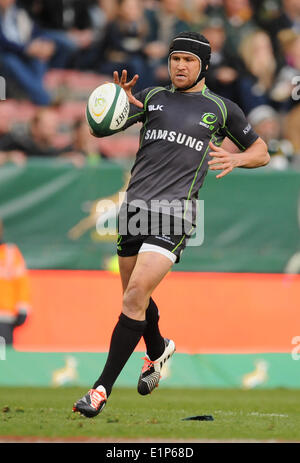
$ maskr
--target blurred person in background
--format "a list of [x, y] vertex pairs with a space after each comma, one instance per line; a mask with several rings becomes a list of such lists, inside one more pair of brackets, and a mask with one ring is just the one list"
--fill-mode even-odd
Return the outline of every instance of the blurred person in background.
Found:
[[255, 21], [263, 29], [268, 28], [268, 24], [279, 16], [281, 8], [281, 0], [251, 0], [251, 4], [253, 8]]
[[46, 108], [39, 108], [31, 120], [26, 131], [17, 132], [11, 131], [0, 139], [0, 151], [7, 156], [9, 161], [12, 152], [16, 153], [20, 156], [26, 159], [29, 157], [38, 157], [42, 158], [48, 157], [65, 158], [77, 166], [84, 165], [84, 156], [79, 153], [74, 153], [71, 145], [69, 144], [60, 148], [55, 145], [55, 140], [58, 133], [58, 116], [55, 108], [48, 107]]
[[209, 41], [211, 45], [211, 57], [210, 66], [206, 77], [206, 81], [209, 88], [220, 95], [230, 99], [236, 98], [236, 82], [239, 75], [237, 70], [239, 67], [237, 58], [228, 54], [228, 53], [224, 46], [225, 38], [225, 33], [224, 24], [221, 18], [215, 17], [211, 17], [203, 26], [201, 30], [203, 34]]
[[16, 4], [16, 0], [0, 0], [0, 41], [1, 63], [4, 75], [8, 80], [13, 79], [21, 88], [32, 102], [38, 105], [49, 105], [51, 102], [51, 97], [43, 83], [43, 78], [50, 65], [51, 61], [58, 59], [62, 68], [68, 58], [64, 51], [57, 47], [55, 43], [30, 17], [27, 12]]
[[13, 163], [20, 166], [24, 165], [26, 162], [26, 156], [22, 153], [16, 150], [17, 151], [10, 151], [9, 153], [1, 150], [1, 146], [2, 140], [5, 140], [9, 135], [11, 129], [10, 125], [5, 117], [0, 117], [0, 166], [8, 162], [12, 162]]
[[196, 32], [202, 29], [203, 26], [208, 22], [209, 16], [207, 13], [209, 2], [209, 0], [185, 0], [183, 3], [183, 7], [182, 18], [188, 23], [191, 30]]
[[272, 105], [271, 91], [275, 81], [277, 65], [272, 46], [271, 41], [267, 33], [261, 30], [257, 30], [245, 36], [240, 45], [239, 51], [243, 66], [243, 70], [238, 81], [239, 91], [238, 97], [241, 106], [245, 113], [249, 113], [254, 108], [259, 105]]
[[113, 19], [115, 15], [115, 9], [116, 0], [75, 0], [22, 0], [26, 6], [31, 15], [44, 30], [44, 33], [56, 43], [61, 48], [70, 55], [68, 61], [64, 67], [81, 69], [83, 70], [91, 68], [96, 56], [95, 48], [97, 48], [102, 39], [108, 20]]
[[24, 259], [19, 249], [16, 244], [8, 243], [4, 241], [3, 221], [0, 218], [0, 336], [4, 338], [6, 345], [13, 345], [13, 335], [15, 328], [24, 324], [27, 318], [28, 313], [31, 307], [29, 284], [29, 279]]
[[76, 33], [80, 38], [80, 31], [89, 31], [91, 27], [100, 29], [104, 27], [107, 22], [113, 20], [116, 14], [116, 6], [117, 0], [21, 0], [21, 2], [33, 18], [45, 29], [68, 32], [67, 33], [71, 39], [72, 35], [76, 40]]
[[79, 153], [84, 156], [87, 163], [91, 165], [98, 165], [101, 163], [101, 159], [109, 159], [103, 152], [99, 150], [99, 143], [97, 139], [91, 135], [88, 125], [85, 118], [80, 118], [75, 121], [73, 126], [72, 139], [71, 147], [74, 153]]
[[106, 31], [100, 48], [98, 52], [97, 61], [98, 71], [104, 74], [110, 75], [115, 69], [121, 72], [125, 66], [131, 79], [136, 73], [140, 75], [141, 80], [139, 85], [142, 87], [148, 86], [153, 84], [153, 79], [151, 69], [148, 65], [144, 50], [148, 33], [148, 26], [145, 20], [143, 6], [141, 0], [118, 0], [117, 3], [118, 8], [116, 18], [107, 25]]
[[291, 29], [295, 32], [300, 33], [300, 4], [299, 0], [281, 0], [281, 11], [277, 18], [269, 22], [266, 26], [268, 31], [271, 36], [276, 53], [279, 51], [280, 45], [278, 41], [278, 34], [281, 30], [286, 29]]
[[5, 117], [0, 117], [0, 140], [9, 133], [10, 129], [10, 124]]
[[298, 99], [298, 104], [289, 112], [286, 114], [284, 122], [283, 131], [284, 136], [292, 143], [294, 151], [294, 155], [292, 159], [292, 163], [295, 167], [300, 168], [300, 105]]
[[91, 3], [88, 9], [89, 16], [92, 29], [97, 33], [102, 35], [105, 30], [106, 25], [112, 21], [116, 18], [118, 5], [117, 0], [91, 0]]
[[88, 29], [90, 24], [89, 13], [89, 7], [95, 3], [95, 1], [87, 0], [21, 0], [21, 4], [25, 7], [30, 14], [40, 25], [44, 29], [59, 31], [72, 31], [76, 34], [77, 31]]
[[[101, 48], [105, 35], [107, 25], [116, 19], [117, 14], [118, 2], [117, 0], [91, 0], [87, 5], [91, 32], [92, 30], [92, 40], [90, 45], [85, 49], [81, 51], [73, 67], [84, 70], [85, 69], [93, 71], [95, 70], [95, 61], [98, 65], [97, 59], [99, 54], [99, 48]], [[81, 1], [85, 4], [85, 0]]]
[[271, 157], [269, 164], [269, 167], [275, 168], [280, 170], [288, 167], [289, 163], [292, 159], [294, 151], [291, 141], [285, 138], [282, 133], [282, 117], [270, 106], [266, 105], [256, 106], [248, 115], [247, 119], [257, 134], [264, 140], [268, 147], [268, 151]]
[[253, 11], [250, 0], [224, 0], [222, 9], [220, 11], [224, 21], [225, 35], [226, 37], [224, 46], [228, 53], [228, 54], [238, 56], [238, 48], [243, 38], [257, 27], [253, 15]]
[[282, 110], [288, 111], [299, 102], [297, 99], [293, 97], [293, 92], [296, 82], [295, 84], [294, 78], [299, 83], [298, 75], [300, 77], [300, 33], [296, 33], [291, 29], [284, 29], [278, 33], [278, 37], [282, 52], [284, 63], [283, 65], [278, 73], [271, 95], [273, 100], [277, 102]]
[[174, 36], [183, 31], [189, 30], [189, 25], [179, 17], [182, 12], [182, 4], [181, 0], [161, 0], [154, 8], [145, 10], [145, 17], [148, 24], [148, 28], [149, 32], [147, 38], [147, 43], [144, 50], [154, 74], [155, 85], [165, 85], [169, 82], [169, 78], [167, 62], [168, 58], [168, 49], [169, 43]]
[[289, 32], [299, 34], [300, 32], [300, 0], [281, 0], [281, 8], [279, 13], [276, 18], [268, 22], [264, 26], [264, 28], [268, 33], [271, 38], [272, 43], [277, 62], [279, 67], [285, 66], [286, 60], [284, 54], [284, 49], [282, 46], [282, 34], [280, 33], [286, 34], [289, 30]]

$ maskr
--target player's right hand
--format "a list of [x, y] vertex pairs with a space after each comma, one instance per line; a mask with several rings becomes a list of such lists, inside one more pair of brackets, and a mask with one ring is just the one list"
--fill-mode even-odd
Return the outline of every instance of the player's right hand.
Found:
[[208, 161], [209, 169], [212, 170], [222, 170], [222, 172], [215, 177], [217, 178], [221, 178], [230, 173], [235, 167], [239, 167], [239, 153], [232, 153], [222, 148], [215, 145], [211, 142], [209, 142], [209, 146], [212, 150], [209, 154], [212, 160]]
[[139, 77], [137, 74], [128, 82], [127, 81], [127, 70], [123, 70], [120, 79], [117, 71], [113, 72], [114, 83], [122, 87], [126, 93], [128, 98], [129, 102], [135, 105], [140, 108], [143, 108], [143, 103], [135, 98], [132, 94], [132, 89], [136, 83]]

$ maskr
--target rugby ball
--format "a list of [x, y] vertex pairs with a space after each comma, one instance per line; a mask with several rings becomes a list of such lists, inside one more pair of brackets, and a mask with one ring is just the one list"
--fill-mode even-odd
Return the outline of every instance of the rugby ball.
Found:
[[90, 94], [86, 109], [86, 118], [93, 134], [98, 137], [110, 135], [120, 130], [126, 123], [129, 113], [130, 105], [125, 90], [115, 83], [106, 83], [98, 87]]

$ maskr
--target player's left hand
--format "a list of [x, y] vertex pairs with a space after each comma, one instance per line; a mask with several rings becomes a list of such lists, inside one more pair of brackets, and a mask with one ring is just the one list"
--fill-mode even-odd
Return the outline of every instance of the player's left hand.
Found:
[[222, 172], [215, 177], [217, 178], [221, 178], [230, 173], [234, 168], [239, 166], [238, 153], [231, 153], [227, 151], [220, 147], [216, 146], [210, 141], [209, 145], [212, 151], [208, 153], [213, 158], [208, 163], [210, 170], [222, 170]]

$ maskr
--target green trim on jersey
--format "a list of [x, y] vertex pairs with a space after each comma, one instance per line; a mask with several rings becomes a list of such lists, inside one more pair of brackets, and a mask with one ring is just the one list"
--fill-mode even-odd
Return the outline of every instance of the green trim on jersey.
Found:
[[169, 91], [164, 87], [156, 87], [152, 89], [147, 93], [147, 94], [145, 98], [144, 105], [144, 111], [146, 111], [148, 102], [154, 95], [161, 91]]
[[[193, 187], [195, 183], [200, 169], [207, 154], [209, 148], [209, 143], [216, 138], [215, 135], [218, 131], [220, 129], [216, 129], [212, 134], [206, 149], [204, 154], [196, 171], [191, 185], [188, 193], [187, 202], [189, 201]], [[187, 210], [188, 204], [184, 212], [184, 217], [183, 215], [184, 219], [187, 211]]]
[[[219, 108], [223, 117], [223, 124], [222, 128], [224, 128], [227, 120], [227, 109], [225, 104], [222, 99], [213, 94], [209, 93], [209, 89], [207, 88], [205, 84], [202, 90], [202, 95], [207, 98], [214, 102]], [[222, 108], [223, 106], [223, 110]]]
[[152, 89], [147, 93], [147, 94], [144, 101], [144, 109], [143, 113], [146, 113], [146, 118], [144, 123], [143, 126], [144, 131], [143, 132], [139, 146], [140, 149], [142, 145], [143, 144], [144, 138], [146, 132], [146, 128], [148, 121], [148, 116], [146, 111], [147, 109], [147, 105], [150, 99], [156, 94], [161, 91], [168, 91], [166, 88], [162, 87], [156, 87]]
[[188, 233], [188, 235], [191, 235], [192, 231], [197, 227], [193, 226], [192, 226]]
[[[237, 144], [242, 150], [246, 149], [232, 134], [226, 125], [228, 113], [227, 112], [227, 108], [223, 100], [216, 95], [210, 93], [208, 88], [207, 88], [205, 84], [204, 85], [202, 92], [203, 96], [207, 97], [208, 98], [215, 102], [219, 107], [223, 116], [224, 123], [222, 127], [226, 131], [226, 135], [227, 133], [230, 139], [231, 138], [233, 142]], [[224, 114], [221, 107], [219, 103], [218, 103], [219, 101], [222, 105], [224, 109]]]
[[227, 135], [228, 133], [229, 138], [231, 138], [234, 142], [235, 143], [242, 149], [245, 151], [246, 149], [246, 147], [241, 144], [231, 133], [226, 125], [225, 124], [225, 128], [224, 126], [226, 133]]
[[117, 244], [117, 248], [118, 250], [122, 250], [121, 242], [123, 238], [123, 236], [119, 234], [118, 235]]
[[141, 115], [145, 113], [145, 110], [142, 111], [138, 113], [128, 117], [127, 120], [128, 120]]
[[[187, 202], [187, 204], [189, 200], [191, 195], [192, 190], [198, 175], [199, 171], [206, 156], [207, 152], [209, 148], [209, 143], [208, 145], [198, 167], [196, 171], [191, 185], [188, 193]], [[187, 211], [188, 203], [185, 210], [183, 218], [185, 218], [185, 216]], [[213, 134], [210, 140], [210, 142], [213, 138]]]
[[[226, 125], [228, 113], [227, 115], [227, 108], [223, 100], [216, 95], [209, 93], [209, 89], [208, 89], [205, 84], [202, 91], [203, 96], [204, 96], [210, 99], [216, 103], [219, 107], [222, 113], [223, 117], [224, 123], [222, 127], [226, 132], [231, 139], [242, 149], [244, 150], [247, 148], [241, 144], [232, 134]], [[221, 103], [224, 109], [224, 114], [221, 107], [218, 102], [218, 101]]]
[[181, 245], [186, 236], [185, 233], [182, 237], [182, 238], [175, 248], [170, 252], [174, 253], [177, 248]]

